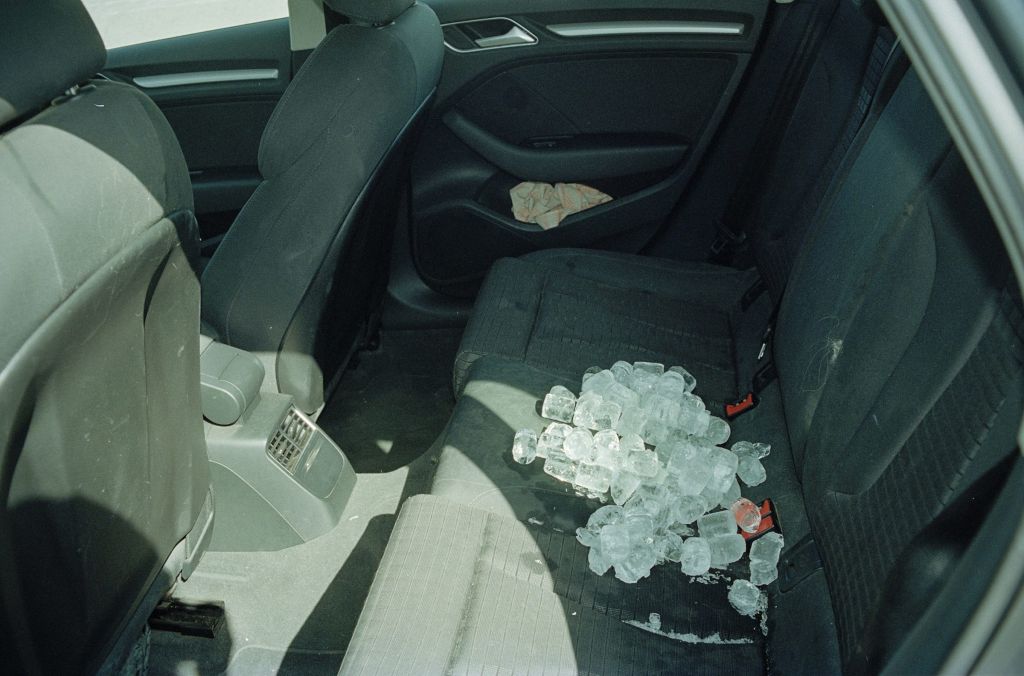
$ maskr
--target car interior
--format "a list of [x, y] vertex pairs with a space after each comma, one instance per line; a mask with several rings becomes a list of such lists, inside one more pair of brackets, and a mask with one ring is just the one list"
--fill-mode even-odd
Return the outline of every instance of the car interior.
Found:
[[[209, 674], [370, 674], [935, 673], [943, 670], [997, 588], [1024, 512], [1024, 472], [1017, 438], [1024, 409], [1024, 318], [1015, 249], [935, 85], [883, 3], [855, 0], [290, 0], [290, 17], [108, 48], [82, 0], [0, 2], [0, 309], [0, 489], [0, 647], [10, 673]], [[751, 576], [745, 559], [693, 578], [669, 560], [635, 583], [591, 570], [583, 529], [603, 502], [512, 456], [517, 431], [543, 432], [545, 395], [557, 385], [579, 393], [584, 375], [622, 361], [685, 367], [709, 415], [727, 421], [728, 440], [770, 443], [763, 483], [742, 486], [742, 497], [769, 508], [785, 543], [764, 604], [752, 617], [734, 609], [729, 586]], [[523, 186], [580, 186], [600, 201], [560, 212], [556, 223], [520, 219], [514, 195]], [[998, 595], [1022, 598], [1019, 577]]]

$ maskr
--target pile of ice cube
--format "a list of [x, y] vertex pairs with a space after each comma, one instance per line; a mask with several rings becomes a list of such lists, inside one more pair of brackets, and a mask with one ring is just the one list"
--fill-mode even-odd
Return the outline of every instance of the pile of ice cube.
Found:
[[[746, 541], [739, 531], [756, 533], [762, 519], [757, 505], [741, 496], [739, 481], [751, 487], [764, 482], [766, 475], [761, 461], [771, 451], [768, 444], [738, 441], [729, 449], [721, 447], [732, 433], [727, 422], [710, 414], [694, 391], [697, 380], [680, 365], [667, 369], [659, 363], [618, 361], [608, 369], [593, 367], [585, 372], [579, 397], [563, 386], [554, 386], [542, 402], [541, 415], [552, 421], [539, 436], [534, 429], [521, 429], [515, 436], [512, 451], [515, 461], [525, 464], [542, 457], [545, 473], [572, 485], [578, 494], [611, 503], [594, 511], [585, 527], [577, 530], [578, 541], [589, 547], [589, 567], [600, 576], [613, 567], [617, 578], [631, 584], [649, 575], [653, 566], [672, 561], [686, 574], [697, 577], [736, 562], [746, 553]], [[738, 580], [730, 588], [729, 599], [739, 612], [751, 616], [763, 609], [765, 600], [759, 588], [776, 579], [782, 536], [770, 532], [755, 540], [750, 549], [750, 581]]]

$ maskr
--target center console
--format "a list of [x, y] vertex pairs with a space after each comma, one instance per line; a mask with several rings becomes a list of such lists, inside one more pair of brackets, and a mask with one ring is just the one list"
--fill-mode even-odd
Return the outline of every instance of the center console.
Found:
[[335, 527], [351, 494], [357, 477], [343, 452], [313, 421], [296, 408], [290, 395], [259, 391], [263, 380], [263, 367], [255, 355], [215, 342], [207, 342], [201, 354], [201, 381], [207, 445], [211, 466], [216, 515], [210, 549], [224, 551], [254, 551], [277, 550], [311, 540]]

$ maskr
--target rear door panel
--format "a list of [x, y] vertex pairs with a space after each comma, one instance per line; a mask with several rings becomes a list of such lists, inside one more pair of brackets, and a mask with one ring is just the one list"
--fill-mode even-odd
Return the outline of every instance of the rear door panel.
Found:
[[105, 75], [137, 86], [159, 105], [177, 135], [192, 176], [197, 212], [204, 241], [215, 243], [259, 183], [258, 148], [264, 127], [290, 80], [292, 67], [288, 19], [279, 19], [123, 47], [110, 50]]
[[[692, 176], [751, 59], [769, 0], [648, 0], [642, 5], [620, 1], [427, 0], [446, 26], [446, 60], [435, 109], [413, 162], [412, 249], [419, 275], [436, 291], [468, 297], [494, 259], [547, 247], [572, 246], [637, 251], [664, 222]], [[588, 183], [614, 197], [612, 202], [572, 216], [550, 231], [514, 220], [508, 190], [521, 180]], [[473, 24], [468, 30], [458, 22], [495, 17], [506, 18], [537, 41], [531, 44], [477, 50], [476, 39], [501, 38], [509, 23]]]

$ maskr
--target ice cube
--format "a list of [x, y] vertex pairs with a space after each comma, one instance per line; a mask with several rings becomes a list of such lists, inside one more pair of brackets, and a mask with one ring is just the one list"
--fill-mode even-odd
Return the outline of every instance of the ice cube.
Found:
[[638, 394], [641, 398], [654, 391], [658, 376], [647, 371], [639, 370], [634, 369], [629, 387]]
[[595, 510], [588, 519], [587, 528], [596, 531], [608, 525], [622, 522], [625, 517], [624, 511], [621, 507], [613, 505], [608, 505]]
[[713, 444], [720, 445], [726, 442], [729, 438], [731, 434], [731, 429], [728, 423], [724, 420], [713, 416], [709, 418], [708, 426], [703, 435]]
[[766, 470], [758, 458], [751, 455], [744, 455], [739, 458], [737, 470], [737, 475], [744, 484], [748, 486], [758, 486], [766, 480]]
[[749, 563], [750, 577], [750, 582], [755, 585], [762, 586], [769, 584], [778, 578], [778, 571], [777, 564], [772, 564], [765, 561], [755, 561], [751, 560]]
[[706, 406], [701, 398], [691, 392], [684, 395], [680, 402], [681, 407], [695, 412], [706, 411]]
[[569, 458], [562, 452], [549, 452], [543, 467], [544, 472], [557, 479], [570, 484], [575, 478], [577, 468], [576, 463]]
[[616, 383], [614, 375], [610, 370], [601, 370], [585, 380], [582, 386], [581, 393], [594, 392], [603, 395], [607, 388]]
[[730, 509], [737, 499], [738, 500], [741, 496], [741, 491], [738, 483], [734, 477], [730, 486], [722, 496], [719, 503], [720, 506], [725, 509]]
[[676, 422], [680, 416], [680, 403], [662, 395], [655, 391], [650, 393], [641, 399], [641, 403], [642, 407], [647, 413], [648, 420], [657, 420], [671, 427], [675, 427]]
[[653, 631], [659, 631], [661, 627], [661, 617], [659, 613], [653, 613], [649, 614], [648, 625]]
[[608, 400], [602, 400], [594, 409], [593, 419], [594, 429], [599, 430], [612, 430], [617, 424], [621, 414], [622, 410], [621, 406], [616, 402]]
[[724, 567], [739, 560], [746, 551], [746, 546], [744, 538], [737, 533], [726, 535], [718, 535], [708, 538], [708, 542], [711, 554], [711, 564], [715, 567]]
[[571, 422], [576, 404], [576, 397], [566, 388], [562, 386], [556, 385], [545, 397], [542, 404], [541, 415], [545, 418], [565, 423]]
[[628, 519], [633, 516], [641, 516], [650, 520], [652, 531], [661, 520], [662, 515], [667, 506], [663, 498], [644, 484], [641, 485], [623, 506]]
[[684, 574], [695, 576], [703, 575], [709, 571], [711, 563], [710, 549], [707, 540], [702, 537], [691, 537], [684, 541], [681, 549], [680, 556], [681, 569]]
[[574, 481], [574, 485], [592, 493], [592, 497], [600, 497], [595, 494], [605, 494], [609, 489], [611, 480], [613, 475], [611, 470], [596, 464], [581, 462], [578, 467], [576, 476]]
[[652, 546], [634, 547], [624, 559], [615, 564], [615, 575], [618, 580], [628, 583], [636, 583], [641, 579], [648, 576], [653, 566], [657, 564], [657, 556]]
[[641, 435], [644, 430], [644, 426], [647, 421], [647, 416], [645, 411], [639, 407], [639, 403], [625, 407], [616, 426], [616, 430], [623, 436], [632, 435]]
[[757, 505], [748, 499], [742, 497], [734, 501], [729, 508], [735, 518], [737, 524], [741, 530], [748, 533], [752, 533], [756, 532], [761, 522], [761, 516], [760, 511]]
[[610, 488], [610, 493], [613, 501], [618, 505], [622, 505], [626, 503], [635, 492], [642, 482], [641, 478], [627, 471], [621, 470], [615, 474], [612, 480]]
[[708, 485], [714, 491], [723, 494], [727, 492], [735, 479], [735, 475], [738, 464], [738, 457], [729, 450], [717, 447], [710, 449], [709, 455], [712, 465], [712, 475]]
[[571, 432], [573, 428], [565, 423], [553, 422], [547, 426], [541, 435], [538, 441], [537, 452], [537, 456], [545, 459], [552, 450], [561, 452], [565, 437]]
[[669, 439], [672, 431], [671, 427], [663, 421], [655, 419], [648, 419], [643, 426], [642, 436], [646, 442], [654, 446], [662, 444]]
[[585, 385], [590, 378], [594, 375], [602, 370], [601, 367], [595, 366], [590, 366], [584, 373], [582, 377], [581, 388], [582, 393], [582, 385]]
[[584, 428], [576, 428], [569, 433], [566, 437], [563, 444], [563, 452], [573, 461], [591, 462], [595, 459], [594, 439], [592, 433], [588, 430]]
[[681, 562], [682, 554], [683, 541], [681, 537], [674, 533], [670, 532], [656, 539], [655, 546], [655, 550], [659, 560], [662, 561]]
[[750, 553], [750, 558], [751, 562], [758, 561], [769, 563], [773, 566], [777, 564], [782, 549], [784, 544], [783, 536], [776, 532], [768, 532], [757, 539], [751, 544]]
[[728, 593], [728, 599], [733, 608], [742, 615], [752, 617], [760, 610], [762, 610], [762, 593], [757, 587], [747, 580], [735, 580], [731, 586]]
[[595, 463], [614, 471], [620, 470], [625, 464], [625, 458], [620, 450], [620, 444], [619, 437], [613, 430], [601, 430], [594, 435]]
[[628, 555], [632, 547], [630, 539], [629, 529], [625, 523], [619, 524], [609, 524], [602, 528], [600, 534], [600, 547], [602, 552], [610, 561], [614, 562], [622, 560]]
[[655, 384], [654, 391], [658, 394], [674, 401], [681, 401], [684, 395], [689, 392], [685, 378], [680, 373], [669, 370], [664, 373], [660, 376]]
[[577, 540], [585, 546], [590, 547], [600, 546], [600, 530], [593, 530], [588, 527], [579, 527], [576, 531]]
[[685, 495], [680, 497], [673, 506], [673, 517], [676, 523], [685, 524], [691, 524], [699, 518], [706, 512], [707, 506], [703, 498], [698, 495]]
[[590, 429], [596, 429], [595, 416], [596, 410], [598, 406], [603, 400], [602, 396], [594, 391], [586, 391], [581, 395], [577, 401], [573, 417], [572, 424], [578, 427], [584, 427]]
[[680, 465], [678, 465], [676, 473], [678, 490], [682, 495], [696, 496], [701, 494], [711, 477], [712, 466], [704, 456], [696, 456]]
[[515, 435], [512, 448], [513, 459], [520, 464], [529, 464], [535, 459], [537, 455], [538, 435], [533, 429], [523, 429], [518, 431]]
[[692, 392], [696, 386], [696, 378], [681, 366], [673, 366], [668, 369], [668, 371], [680, 374], [683, 378], [686, 385], [686, 392]]
[[604, 554], [600, 547], [592, 547], [588, 554], [588, 565], [591, 571], [600, 576], [605, 574], [611, 567], [612, 563]]
[[720, 505], [723, 493], [715, 490], [709, 482], [699, 494], [707, 503], [709, 506]]
[[652, 452], [647, 450], [635, 450], [629, 453], [626, 463], [626, 469], [636, 475], [643, 478], [651, 478], [656, 476], [660, 470], [660, 467], [657, 456]]
[[697, 437], [703, 437], [707, 432], [710, 422], [711, 416], [706, 410], [684, 407], [682, 407], [676, 422], [676, 426], [690, 435]]
[[734, 453], [741, 457], [748, 455], [755, 457], [760, 460], [763, 459], [769, 455], [771, 448], [769, 444], [759, 442], [737, 441], [731, 446]]
[[642, 438], [637, 434], [626, 434], [621, 436], [620, 441], [620, 452], [625, 455], [632, 453], [646, 450], [646, 447]]
[[646, 513], [629, 513], [628, 508], [624, 508], [626, 515], [623, 523], [629, 530], [632, 545], [652, 545], [654, 541], [655, 525], [653, 517]]
[[615, 382], [604, 390], [603, 395], [605, 401], [612, 401], [619, 405], [623, 411], [630, 407], [638, 406], [640, 401], [639, 395], [628, 387], [620, 382]]
[[633, 368], [634, 376], [638, 370], [639, 371], [649, 373], [655, 376], [661, 376], [665, 370], [664, 364], [660, 363], [638, 361], [633, 363]]
[[734, 516], [731, 511], [724, 510], [710, 513], [703, 516], [697, 519], [697, 525], [701, 536], [707, 538], [724, 535], [736, 534], [737, 525]]
[[631, 363], [619, 360], [615, 362], [610, 368], [617, 381], [621, 384], [628, 387], [632, 379], [633, 371], [633, 367]]

